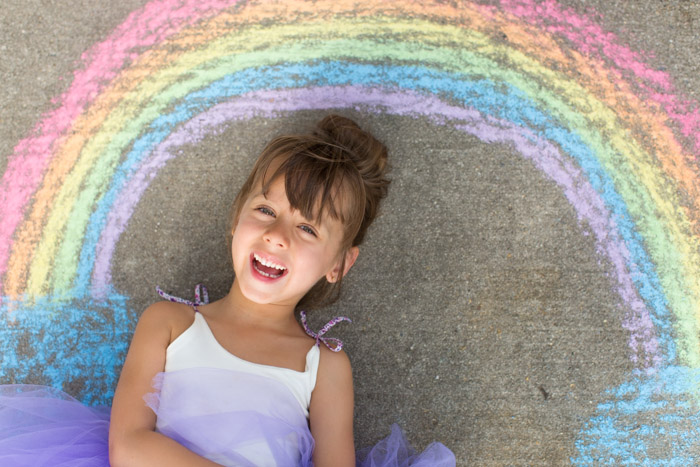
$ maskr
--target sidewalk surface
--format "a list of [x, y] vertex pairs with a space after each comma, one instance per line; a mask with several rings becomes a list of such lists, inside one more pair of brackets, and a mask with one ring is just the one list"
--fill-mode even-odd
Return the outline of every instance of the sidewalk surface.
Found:
[[700, 462], [700, 163], [700, 4], [694, 1], [508, 0], [485, 3], [327, 0], [272, 2], [163, 0], [4, 0], [0, 24], [0, 381], [53, 384], [89, 403], [109, 403], [134, 324], [143, 308], [157, 299], [154, 287], [191, 299], [195, 283], [205, 283], [213, 300], [225, 295], [232, 279], [225, 241], [228, 208], [263, 144], [280, 133], [304, 130], [330, 111], [352, 117], [389, 146], [392, 166], [390, 194], [368, 236], [338, 305], [311, 313], [312, 328], [341, 313], [353, 319], [330, 332], [344, 340], [355, 371], [357, 446], [375, 443], [396, 421], [419, 449], [437, 439], [455, 451], [459, 465], [544, 465], [612, 463], [689, 464]]

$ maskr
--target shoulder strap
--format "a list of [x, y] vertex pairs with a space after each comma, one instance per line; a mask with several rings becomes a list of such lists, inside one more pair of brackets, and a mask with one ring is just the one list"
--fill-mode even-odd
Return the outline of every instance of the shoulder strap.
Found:
[[209, 299], [208, 292], [205, 286], [201, 283], [196, 285], [195, 290], [195, 300], [191, 301], [181, 298], [170, 295], [165, 292], [158, 286], [156, 286], [156, 290], [159, 295], [163, 298], [172, 302], [184, 304], [188, 305], [193, 307], [196, 312], [200, 312], [197, 307], [200, 305], [205, 305], [209, 303]]
[[317, 333], [311, 330], [308, 326], [305, 311], [301, 311], [300, 314], [301, 323], [306, 333], [316, 340], [316, 347], [321, 342], [332, 351], [339, 352], [343, 347], [343, 343], [340, 339], [329, 337], [323, 337], [332, 327], [342, 321], [352, 322], [349, 318], [341, 316], [336, 317], [331, 320], [325, 325]]
[[[305, 311], [301, 311], [300, 316], [302, 325], [306, 333], [311, 337], [315, 339], [317, 347], [322, 342], [326, 347], [335, 352], [342, 350], [344, 344], [340, 339], [331, 337], [323, 337], [335, 325], [342, 321], [353, 322], [348, 318], [343, 316], [339, 316], [332, 319], [317, 332], [312, 331], [308, 325]], [[196, 285], [195, 290], [195, 298], [193, 302], [179, 297], [176, 297], [165, 292], [158, 286], [156, 286], [157, 293], [163, 298], [169, 301], [188, 305], [193, 307], [196, 312], [199, 312], [197, 306], [208, 304], [209, 300], [208, 292], [205, 286], [201, 283]]]

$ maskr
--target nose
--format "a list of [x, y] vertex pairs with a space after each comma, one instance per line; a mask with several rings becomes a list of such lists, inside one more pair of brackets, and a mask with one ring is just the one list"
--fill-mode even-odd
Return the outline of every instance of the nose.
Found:
[[289, 244], [289, 237], [288, 233], [287, 228], [282, 221], [278, 221], [269, 225], [263, 236], [264, 241], [269, 244], [279, 248], [287, 248]]

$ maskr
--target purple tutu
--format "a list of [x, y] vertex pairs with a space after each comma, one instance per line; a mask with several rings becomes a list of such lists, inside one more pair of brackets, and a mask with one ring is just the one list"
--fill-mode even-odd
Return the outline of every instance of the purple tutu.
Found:
[[391, 434], [372, 447], [361, 450], [357, 452], [356, 466], [361, 467], [453, 467], [457, 464], [455, 456], [449, 449], [439, 442], [432, 442], [422, 453], [417, 453], [408, 442], [398, 425], [394, 424], [391, 428]]
[[88, 407], [62, 392], [51, 387], [27, 385], [0, 385], [0, 465], [9, 467], [22, 466], [80, 467], [109, 466], [108, 453], [109, 407]]
[[[314, 443], [303, 408], [284, 384], [269, 378], [227, 370], [199, 368], [158, 374], [154, 381], [156, 391], [143, 397], [157, 415], [157, 430], [197, 453], [223, 465], [250, 466], [311, 466]], [[42, 386], [9, 385], [0, 387], [0, 466], [108, 466], [109, 407], [88, 407], [58, 390]], [[362, 467], [455, 466], [455, 456], [443, 445], [434, 443], [421, 453], [415, 453], [395, 424], [390, 436], [371, 448], [358, 452], [357, 465]]]
[[314, 442], [308, 427], [305, 411], [286, 386], [278, 381], [270, 378], [237, 371], [205, 368], [198, 368], [161, 373], [156, 376], [154, 386], [158, 391], [144, 397], [157, 416], [156, 430], [175, 440], [194, 452], [222, 465], [251, 466], [306, 466], [311, 464]]

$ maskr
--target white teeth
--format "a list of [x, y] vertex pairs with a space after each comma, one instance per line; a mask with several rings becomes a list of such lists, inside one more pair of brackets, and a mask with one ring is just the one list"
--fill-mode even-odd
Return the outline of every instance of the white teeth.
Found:
[[266, 277], [270, 278], [274, 278], [275, 276], [272, 275], [264, 272], [260, 270], [257, 267], [255, 268], [258, 273]]
[[284, 267], [276, 264], [262, 258], [258, 255], [254, 253], [254, 258], [260, 263], [265, 266], [273, 268], [284, 271], [286, 268]]

